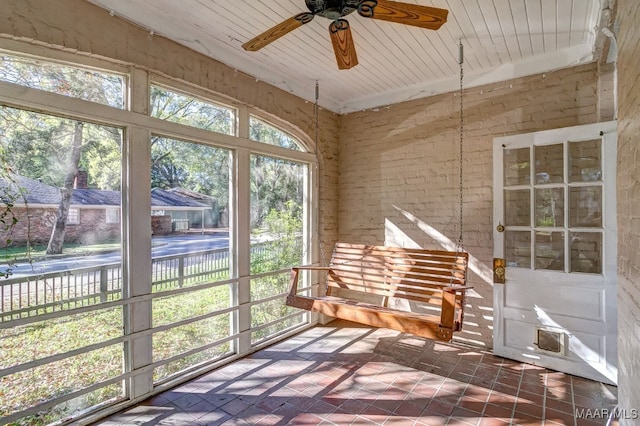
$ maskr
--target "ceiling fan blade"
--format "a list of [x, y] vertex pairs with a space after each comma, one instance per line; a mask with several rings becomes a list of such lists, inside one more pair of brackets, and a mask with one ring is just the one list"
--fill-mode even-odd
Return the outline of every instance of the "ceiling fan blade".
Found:
[[338, 67], [341, 70], [352, 68], [358, 64], [357, 53], [356, 55], [355, 45], [350, 27], [349, 22], [343, 19], [339, 19], [331, 22], [329, 29]]
[[261, 49], [267, 45], [290, 32], [311, 21], [315, 16], [311, 13], [305, 12], [296, 15], [269, 29], [251, 40], [250, 40], [242, 45], [243, 48], [248, 51], [256, 51]]
[[412, 4], [388, 0], [363, 0], [358, 7], [358, 12], [361, 16], [381, 20], [434, 30], [438, 29], [447, 21], [448, 10], [444, 9]]

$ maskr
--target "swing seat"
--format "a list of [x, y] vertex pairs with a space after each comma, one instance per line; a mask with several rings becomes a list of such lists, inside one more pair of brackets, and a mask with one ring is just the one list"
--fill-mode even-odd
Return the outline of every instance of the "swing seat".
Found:
[[[286, 305], [380, 328], [388, 328], [426, 338], [450, 342], [454, 333], [462, 329], [466, 291], [472, 287], [466, 286], [468, 252], [457, 252], [337, 243], [333, 251], [329, 267], [300, 266], [292, 268], [289, 294], [286, 300]], [[326, 271], [326, 291], [321, 296], [298, 295], [299, 272], [306, 270]]]

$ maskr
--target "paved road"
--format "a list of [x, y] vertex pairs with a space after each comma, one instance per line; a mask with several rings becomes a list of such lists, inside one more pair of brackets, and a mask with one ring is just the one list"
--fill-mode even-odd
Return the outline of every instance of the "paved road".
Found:
[[[152, 258], [206, 250], [229, 247], [229, 233], [217, 233], [209, 235], [190, 235], [153, 237]], [[34, 262], [33, 264], [25, 263], [16, 264], [13, 268], [13, 274], [10, 278], [16, 278], [30, 275], [47, 273], [119, 262], [121, 258], [120, 252], [107, 253], [92, 255], [55, 258]], [[7, 266], [0, 265], [1, 270]]]

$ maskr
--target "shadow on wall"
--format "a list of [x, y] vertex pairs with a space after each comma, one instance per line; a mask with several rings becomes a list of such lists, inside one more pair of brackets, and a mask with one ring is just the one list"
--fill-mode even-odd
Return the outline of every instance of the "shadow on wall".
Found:
[[[526, 131], [551, 129], [581, 124], [580, 108], [585, 106], [593, 81], [582, 74], [593, 75], [592, 65], [584, 65], [568, 70], [561, 70], [551, 73], [534, 75], [505, 82], [466, 88], [463, 95], [467, 99], [464, 106], [464, 125], [467, 132], [482, 129], [489, 125], [499, 127], [508, 123], [507, 128], [501, 130], [496, 135], [512, 134]], [[387, 149], [396, 149], [402, 145], [411, 144], [417, 139], [430, 139], [448, 135], [455, 135], [459, 130], [459, 93], [453, 92], [411, 101], [402, 107], [409, 111], [415, 107], [416, 113], [406, 114], [404, 119], [393, 123], [393, 130], [378, 142]], [[576, 95], [566, 97], [566, 104], [556, 111], [540, 108], [542, 104], [552, 103], [556, 108], [560, 108], [557, 101], [560, 82], [567, 82], [566, 91], [574, 90]], [[391, 110], [395, 106], [390, 106], [380, 110], [378, 117], [381, 122], [396, 121], [384, 114], [384, 110]], [[576, 84], [572, 85], [569, 80], [573, 80]]]
[[[463, 330], [455, 335], [455, 340], [481, 346], [492, 347], [493, 318], [492, 269], [469, 252], [469, 266], [468, 285], [475, 287], [467, 294], [467, 304], [465, 308], [465, 317]], [[457, 247], [457, 243], [433, 227], [418, 218], [409, 212], [395, 206], [394, 207], [401, 216], [395, 222], [388, 218], [385, 219], [385, 245], [412, 248], [422, 248], [455, 251]]]

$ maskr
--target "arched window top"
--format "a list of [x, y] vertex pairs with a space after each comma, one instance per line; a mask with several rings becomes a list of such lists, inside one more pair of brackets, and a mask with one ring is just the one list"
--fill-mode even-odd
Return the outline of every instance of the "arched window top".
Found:
[[250, 129], [250, 139], [254, 141], [277, 146], [288, 149], [298, 151], [306, 151], [300, 141], [289, 134], [267, 122], [254, 116], [251, 116], [249, 125]]
[[121, 109], [125, 109], [125, 76], [100, 70], [73, 66], [40, 59], [0, 53], [0, 80], [19, 85], [101, 104]]

